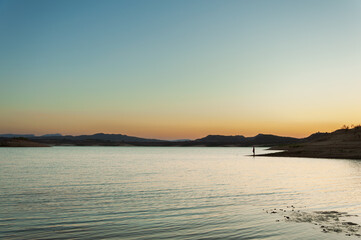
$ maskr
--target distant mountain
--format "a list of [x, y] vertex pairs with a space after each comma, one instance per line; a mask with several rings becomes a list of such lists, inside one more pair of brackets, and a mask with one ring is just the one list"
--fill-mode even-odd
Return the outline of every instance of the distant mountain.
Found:
[[267, 145], [284, 144], [293, 143], [301, 141], [301, 139], [289, 137], [285, 137], [267, 134], [259, 134], [253, 137], [245, 137], [241, 135], [232, 136], [216, 135], [209, 135], [203, 138], [195, 140], [195, 142], [214, 145], [226, 145], [233, 144], [241, 146], [262, 145]]
[[40, 139], [45, 140], [43, 139], [60, 140], [71, 140], [75, 141], [88, 140], [98, 140], [102, 141], [119, 142], [167, 142], [164, 140], [152, 139], [142, 138], [124, 135], [122, 134], [110, 134], [98, 133], [96, 134], [90, 135], [86, 135], [74, 136], [68, 135], [64, 136], [60, 134], [56, 134], [44, 135], [39, 137], [35, 137], [36, 139]]
[[21, 137], [26, 138], [32, 138], [36, 136], [32, 134], [0, 134], [0, 137], [5, 138], [17, 138]]
[[32, 134], [4, 134], [0, 135], [0, 138], [16, 138], [23, 137], [35, 142], [49, 145], [74, 146], [154, 146], [207, 146], [211, 147], [232, 146], [270, 146], [292, 144], [297, 143], [301, 143], [315, 139], [319, 139], [327, 136], [327, 133], [315, 133], [306, 138], [298, 138], [278, 136], [269, 134], [259, 134], [253, 137], [245, 137], [241, 135], [226, 136], [224, 135], [209, 135], [203, 138], [193, 140], [183, 139], [170, 141], [155, 139], [142, 138], [120, 134], [111, 134], [99, 133], [91, 135], [81, 135], [77, 136], [67, 135], [63, 135], [56, 133], [58, 134], [48, 134], [40, 136], [36, 136]]
[[196, 139], [195, 142], [206, 143], [214, 143], [231, 144], [244, 142], [246, 138], [244, 136], [240, 135], [233, 136], [215, 135], [209, 135], [205, 137], [200, 139]]
[[60, 137], [63, 135], [58, 133], [56, 134], [47, 134], [40, 136], [45, 138], [48, 137]]
[[300, 139], [291, 137], [287, 137], [279, 136], [268, 134], [259, 134], [254, 137], [249, 137], [245, 140], [247, 140], [247, 142], [254, 144], [281, 144], [294, 143], [302, 140]]

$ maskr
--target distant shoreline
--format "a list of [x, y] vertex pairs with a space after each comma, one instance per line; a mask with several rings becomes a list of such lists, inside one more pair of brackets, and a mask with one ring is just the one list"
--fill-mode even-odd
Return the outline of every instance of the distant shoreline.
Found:
[[0, 147], [40, 147], [63, 146], [112, 146], [157, 147], [249, 147], [253, 146], [260, 147], [270, 147], [270, 150], [283, 150], [266, 154], [256, 155], [257, 156], [282, 157], [328, 158], [339, 159], [361, 159], [361, 125], [350, 129], [346, 128], [337, 130], [331, 133], [316, 133], [306, 138], [301, 139], [260, 134], [254, 137], [246, 137], [238, 135], [234, 136], [210, 135], [201, 139], [180, 141], [167, 141], [137, 138], [119, 134], [99, 134], [84, 136], [36, 137], [28, 139], [23, 137], [13, 138], [0, 138]]
[[4, 139], [0, 140], [0, 147], [16, 147], [14, 148], [20, 147], [50, 147], [50, 145], [37, 142], [31, 141], [26, 139], [18, 138], [12, 138], [10, 139]]
[[256, 155], [257, 158], [257, 156], [274, 157], [283, 157], [302, 158], [316, 158], [335, 159], [342, 159], [357, 160], [361, 160], [361, 158], [359, 155], [349, 154], [351, 155], [345, 154], [336, 155], [334, 154], [322, 154], [316, 151], [312, 153], [311, 152], [299, 153], [284, 151], [286, 152], [279, 152], [275, 153], [263, 154]]

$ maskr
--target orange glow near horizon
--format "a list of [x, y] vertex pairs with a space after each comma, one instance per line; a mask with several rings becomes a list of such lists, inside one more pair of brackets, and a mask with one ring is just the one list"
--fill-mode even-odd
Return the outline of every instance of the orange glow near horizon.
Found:
[[53, 1], [6, 1], [1, 13], [0, 76], [0, 133], [35, 134], [72, 134], [117, 133], [140, 137], [166, 139], [196, 139], [210, 134], [254, 136], [260, 133], [296, 137], [305, 137], [315, 132], [333, 131], [343, 125], [360, 124], [361, 80], [361, 33], [359, 24], [361, 20], [361, 5], [356, 1], [265, 1], [261, 4], [257, 1], [166, 1], [141, 1], [135, 4], [131, 1], [91, 1], [85, 5], [80, 1], [56, 1], [59, 7], [55, 7]]
[[27, 134], [33, 134], [38, 135], [58, 133], [65, 135], [83, 135], [99, 133], [118, 134], [147, 138], [153, 138], [170, 140], [179, 139], [194, 139], [201, 138], [209, 134], [224, 135], [243, 135], [247, 137], [256, 135], [260, 133], [294, 137], [306, 137], [315, 132], [329, 132], [340, 128], [343, 124], [340, 122], [326, 124], [322, 122], [317, 123], [289, 122], [263, 121], [265, 122], [248, 120], [232, 121], [221, 119], [206, 120], [184, 119], [168, 119], [160, 120], [149, 118], [137, 119], [137, 120], [122, 118], [120, 116], [102, 117], [84, 114], [73, 114], [70, 116], [63, 114], [50, 114], [37, 112], [37, 114], [22, 114], [24, 113], [13, 114], [7, 119], [3, 117], [0, 121], [0, 133]]

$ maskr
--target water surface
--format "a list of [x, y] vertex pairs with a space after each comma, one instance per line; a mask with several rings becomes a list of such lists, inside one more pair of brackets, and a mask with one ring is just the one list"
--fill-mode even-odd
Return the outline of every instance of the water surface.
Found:
[[[361, 162], [352, 160], [258, 157], [246, 156], [252, 153], [252, 148], [150, 147], [53, 147], [51, 148], [0, 148], [0, 238], [11, 239], [220, 239], [361, 239], [355, 236], [348, 237], [341, 233], [323, 233], [319, 227], [308, 223], [276, 222], [280, 217], [275, 214], [266, 214], [263, 209], [280, 208], [293, 205], [309, 212], [316, 211], [343, 211], [353, 214], [361, 215]], [[353, 217], [352, 221], [361, 223], [359, 217]], [[265, 150], [257, 149], [258, 154]]]

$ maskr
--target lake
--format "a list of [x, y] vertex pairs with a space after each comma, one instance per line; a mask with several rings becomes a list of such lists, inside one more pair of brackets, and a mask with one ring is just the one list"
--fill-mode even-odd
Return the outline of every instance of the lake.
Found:
[[[348, 212], [335, 221], [350, 221], [360, 224], [361, 206], [361, 161], [351, 160], [262, 157], [247, 156], [252, 153], [252, 148], [219, 147], [215, 148], [195, 147], [53, 147], [49, 148], [0, 148], [0, 239], [7, 239], [361, 239], [355, 235], [349, 236], [344, 228], [338, 233], [322, 229], [319, 217], [315, 215], [314, 211], [327, 211]], [[266, 149], [258, 148], [256, 153], [265, 153]], [[307, 217], [307, 221], [300, 220], [300, 213]]]

